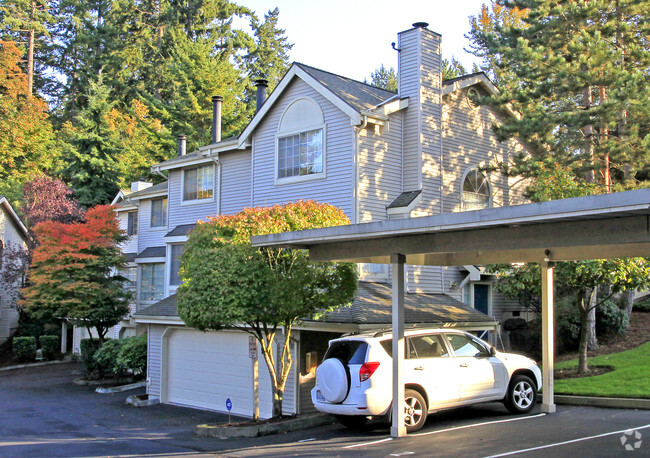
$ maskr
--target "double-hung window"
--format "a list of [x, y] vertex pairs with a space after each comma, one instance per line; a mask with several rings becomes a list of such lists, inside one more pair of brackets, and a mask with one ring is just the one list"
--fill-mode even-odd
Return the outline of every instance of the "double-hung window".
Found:
[[165, 227], [167, 224], [167, 198], [152, 199], [151, 204], [151, 227]]
[[184, 245], [180, 244], [171, 245], [171, 254], [170, 267], [170, 286], [176, 286], [180, 285], [181, 281], [180, 274], [179, 275], [181, 257], [184, 251]]
[[164, 263], [152, 263], [150, 264], [142, 264], [141, 269], [140, 300], [147, 301], [157, 301], [163, 299], [164, 293]]
[[183, 197], [183, 201], [188, 201], [206, 199], [212, 199], [214, 192], [214, 166], [211, 164], [206, 165], [184, 171]]
[[276, 183], [288, 183], [315, 178], [324, 178], [326, 170], [326, 129], [324, 117], [321, 108], [313, 99], [302, 98], [294, 101], [284, 111], [279, 122], [276, 137]]
[[128, 212], [127, 217], [127, 234], [128, 236], [137, 235], [137, 224], [138, 212], [136, 211], [131, 211], [133, 212]]
[[278, 179], [319, 174], [323, 172], [323, 129], [317, 129], [296, 134], [278, 138]]

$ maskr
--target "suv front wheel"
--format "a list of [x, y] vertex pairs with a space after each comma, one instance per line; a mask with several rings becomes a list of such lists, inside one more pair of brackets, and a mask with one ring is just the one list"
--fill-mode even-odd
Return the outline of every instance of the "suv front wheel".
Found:
[[528, 376], [519, 374], [513, 377], [509, 385], [507, 397], [505, 404], [508, 409], [513, 413], [526, 413], [533, 409], [536, 399], [536, 385]]
[[426, 402], [420, 393], [411, 389], [407, 389], [405, 392], [405, 426], [408, 433], [414, 432], [420, 430], [424, 425], [426, 421], [428, 412]]

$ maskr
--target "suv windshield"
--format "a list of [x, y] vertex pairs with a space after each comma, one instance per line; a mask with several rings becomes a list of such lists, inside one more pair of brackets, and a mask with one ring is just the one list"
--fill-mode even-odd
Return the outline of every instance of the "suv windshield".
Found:
[[365, 362], [365, 358], [368, 346], [366, 342], [350, 340], [332, 342], [324, 356], [323, 361], [331, 358], [335, 358], [346, 364], [362, 364]]

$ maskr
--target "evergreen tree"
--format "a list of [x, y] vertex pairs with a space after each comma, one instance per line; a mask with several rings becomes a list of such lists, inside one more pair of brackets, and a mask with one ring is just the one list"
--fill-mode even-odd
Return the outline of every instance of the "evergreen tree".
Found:
[[497, 28], [516, 27], [526, 27], [524, 20], [528, 13], [528, 10], [519, 8], [516, 6], [506, 6], [501, 4], [495, 0], [492, 0], [489, 5], [484, 3], [481, 8], [480, 13], [475, 16], [470, 16], [470, 31], [464, 36], [471, 41], [467, 51], [482, 59], [477, 70], [485, 72], [492, 81], [498, 86], [505, 80], [511, 79], [512, 77], [507, 68], [497, 68], [497, 62], [500, 56], [492, 49], [488, 47], [487, 42], [488, 34], [492, 34], [496, 32]]
[[501, 126], [495, 129], [500, 138], [518, 137], [535, 146], [538, 155], [550, 155], [561, 163], [572, 163], [577, 173], [585, 173], [590, 180], [602, 182], [610, 191], [612, 183], [621, 183], [626, 187], [635, 186], [634, 180], [647, 180], [650, 173], [650, 105], [650, 84], [647, 71], [650, 66], [650, 0], [619, 0], [615, 2], [600, 0], [559, 2], [548, 0], [498, 0], [499, 5], [528, 10], [528, 15], [522, 19], [526, 25], [520, 27], [495, 25], [494, 31], [483, 35], [485, 49], [495, 58], [498, 71], [511, 71], [514, 78], [501, 86], [502, 93], [488, 101], [499, 108], [507, 104], [522, 114], [521, 118], [507, 117]]
[[278, 28], [279, 10], [276, 6], [275, 10], [270, 10], [264, 14], [264, 19], [262, 22], [255, 14], [251, 18], [251, 27], [254, 32], [254, 44], [250, 53], [246, 56], [249, 78], [253, 80], [261, 78], [265, 79], [269, 81], [269, 92], [274, 88], [288, 69], [290, 65], [288, 52], [292, 49], [293, 44], [288, 43], [288, 39], [285, 34], [285, 30]]
[[465, 68], [453, 55], [451, 61], [444, 59], [442, 61], [442, 68], [443, 80], [447, 80], [456, 78], [468, 74]]
[[90, 83], [90, 91], [85, 97], [87, 101], [87, 105], [79, 114], [74, 125], [68, 121], [63, 127], [69, 143], [68, 148], [64, 153], [64, 158], [67, 163], [62, 173], [68, 183], [72, 185], [75, 190], [80, 204], [87, 208], [100, 204], [105, 204], [110, 202], [118, 192], [119, 170], [119, 165], [116, 159], [117, 151], [111, 140], [111, 132], [108, 116], [113, 107], [114, 103], [110, 101], [110, 92], [100, 77], [98, 83]]
[[[371, 73], [371, 79], [369, 84], [389, 91], [396, 92], [398, 91], [398, 80], [397, 75], [393, 67], [387, 68], [382, 64], [380, 67]], [[367, 80], [363, 82], [368, 83]]]

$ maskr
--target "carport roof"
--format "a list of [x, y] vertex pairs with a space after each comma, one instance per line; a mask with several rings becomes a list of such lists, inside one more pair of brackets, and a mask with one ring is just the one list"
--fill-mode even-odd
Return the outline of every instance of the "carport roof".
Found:
[[337, 261], [389, 263], [391, 253], [405, 254], [407, 264], [422, 265], [483, 265], [493, 263], [529, 262], [606, 258], [650, 255], [650, 188], [640, 190], [457, 213], [447, 213], [431, 216], [384, 221], [257, 236], [251, 239], [254, 246], [305, 248], [310, 250], [310, 258], [319, 261]]

